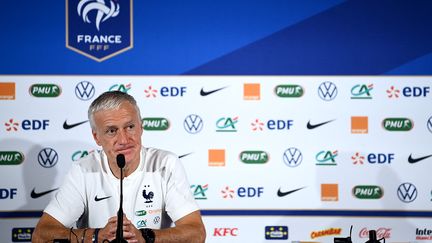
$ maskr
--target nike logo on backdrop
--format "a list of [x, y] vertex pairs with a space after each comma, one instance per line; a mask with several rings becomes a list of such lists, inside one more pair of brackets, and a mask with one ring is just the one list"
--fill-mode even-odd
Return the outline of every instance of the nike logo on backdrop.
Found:
[[85, 123], [89, 121], [88, 120], [72, 124], [68, 124], [66, 119], [65, 122], [63, 124], [63, 128], [66, 129], [70, 129]]
[[35, 187], [31, 192], [31, 198], [35, 199], [43, 196], [59, 189], [60, 188], [57, 188], [50, 190], [42, 192], [37, 193], [36, 191], [35, 193]]
[[201, 88], [200, 93], [201, 96], [206, 96], [214, 93], [224, 89], [228, 87], [226, 86], [224, 87], [209, 91], [205, 91], [203, 90], [205, 89]]
[[314, 129], [326, 124], [331, 122], [335, 120], [330, 120], [328, 121], [316, 124], [311, 124], [309, 120], [307, 124], [307, 129]]
[[278, 197], [282, 197], [286, 196], [290, 194], [298, 191], [305, 188], [306, 187], [303, 187], [296, 189], [285, 192], [282, 192], [280, 188], [278, 189], [277, 193]]
[[97, 194], [94, 199], [96, 202], [110, 198], [112, 196], [109, 196], [98, 198]]
[[411, 153], [408, 159], [408, 162], [411, 163], [416, 163], [423, 160], [428, 158], [431, 157], [432, 157], [432, 154], [430, 155], [425, 156], [417, 158], [413, 158], [412, 155]]

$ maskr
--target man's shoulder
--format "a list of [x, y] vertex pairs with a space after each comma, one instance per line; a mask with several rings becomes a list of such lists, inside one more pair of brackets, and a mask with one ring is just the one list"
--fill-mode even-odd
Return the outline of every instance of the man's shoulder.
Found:
[[174, 153], [166, 150], [155, 148], [147, 147], [149, 148], [143, 148], [144, 152], [144, 157], [143, 155], [146, 170], [149, 171], [157, 171], [168, 166], [175, 163], [178, 159], [178, 156]]
[[95, 150], [95, 151], [90, 152], [87, 156], [83, 157], [73, 163], [81, 170], [85, 172], [89, 172], [97, 170], [99, 170], [100, 166], [101, 154], [100, 156], [101, 151], [99, 151]]
[[168, 157], [178, 158], [178, 156], [174, 153], [170, 151], [157, 148], [149, 147], [143, 147], [143, 149], [145, 152], [146, 156], [149, 156]]

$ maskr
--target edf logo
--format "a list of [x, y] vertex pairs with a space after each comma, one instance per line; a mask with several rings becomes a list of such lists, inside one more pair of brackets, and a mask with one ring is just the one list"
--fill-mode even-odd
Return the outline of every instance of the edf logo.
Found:
[[269, 120], [267, 123], [267, 128], [270, 130], [290, 130], [293, 125], [293, 120]]
[[[183, 97], [185, 94], [187, 90], [186, 86], [182, 86], [178, 87], [174, 86], [164, 86], [160, 88], [159, 92], [162, 97]], [[157, 96], [158, 90], [152, 87], [153, 86], [148, 86], [148, 88], [144, 90], [145, 96], [147, 98], [154, 98]]]
[[367, 157], [368, 162], [372, 164], [383, 164], [387, 163], [390, 164], [395, 158], [395, 157], [394, 153], [385, 154], [383, 153], [373, 154], [375, 153], [370, 153]]
[[264, 191], [264, 188], [262, 187], [239, 187], [236, 191], [228, 186], [227, 186], [221, 190], [222, 196], [224, 198], [234, 198], [234, 196], [236, 193], [238, 197], [243, 198], [261, 197]]
[[408, 97], [426, 97], [429, 92], [430, 94], [430, 87], [419, 87], [413, 86], [415, 87], [404, 87], [402, 90], [402, 92], [403, 96]]
[[[49, 120], [33, 120], [25, 119], [27, 120], [23, 120], [21, 124], [21, 128], [24, 130], [46, 130], [49, 125]], [[12, 120], [14, 119], [10, 119], [6, 122], [5, 123], [6, 131], [17, 131], [19, 126], [20, 126], [19, 122]]]
[[0, 199], [13, 199], [16, 194], [17, 196], [17, 188], [8, 188], [10, 189], [4, 188], [0, 188]]

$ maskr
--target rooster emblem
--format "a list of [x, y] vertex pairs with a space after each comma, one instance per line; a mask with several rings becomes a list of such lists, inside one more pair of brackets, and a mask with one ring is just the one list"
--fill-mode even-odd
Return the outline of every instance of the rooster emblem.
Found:
[[81, 0], [78, 5], [77, 8], [78, 14], [82, 17], [84, 22], [87, 23], [91, 23], [91, 21], [88, 16], [90, 11], [95, 11], [97, 12], [95, 22], [97, 30], [99, 31], [101, 23], [112, 17], [116, 17], [119, 13], [120, 11], [120, 7], [118, 3], [116, 4], [112, 1], [110, 1], [110, 8], [106, 5], [104, 0]]
[[154, 196], [154, 193], [151, 191], [147, 193], [145, 189], [144, 189], [142, 193], [143, 196], [146, 201], [144, 202], [146, 203], [150, 203], [154, 202], [152, 200]]

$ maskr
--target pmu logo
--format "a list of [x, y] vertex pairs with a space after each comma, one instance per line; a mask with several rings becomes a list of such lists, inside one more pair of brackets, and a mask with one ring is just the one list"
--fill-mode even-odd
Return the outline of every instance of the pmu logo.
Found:
[[71, 157], [72, 161], [78, 161], [78, 160], [87, 156], [95, 150], [86, 151], [88, 150], [79, 150], [75, 152], [74, 152]]
[[203, 122], [202, 118], [197, 115], [193, 114], [189, 115], [184, 119], [184, 120], [183, 124], [184, 128], [188, 133], [193, 134], [199, 133], [203, 128]]
[[268, 152], [255, 150], [250, 150], [248, 151], [242, 151], [239, 156], [241, 161], [244, 163], [249, 164], [263, 164], [268, 162], [269, 158]]
[[32, 237], [32, 234], [34, 230], [34, 228], [13, 228], [12, 231], [12, 242], [30, 242]]
[[216, 132], [237, 132], [236, 126], [235, 126], [238, 122], [238, 115], [237, 117], [230, 118], [232, 117], [225, 117], [219, 118], [216, 122], [216, 128], [217, 126]]
[[321, 83], [318, 88], [318, 94], [321, 99], [326, 101], [330, 101], [336, 98], [338, 91], [336, 86], [334, 83], [327, 81], [322, 83]]
[[333, 166], [337, 165], [336, 160], [335, 160], [338, 155], [338, 151], [336, 150], [332, 151], [326, 150], [328, 151], [321, 151], [317, 153], [315, 157], [317, 162], [316, 165]]
[[222, 197], [225, 199], [233, 199], [236, 195], [241, 198], [248, 198], [261, 197], [264, 192], [264, 187], [240, 187], [237, 189], [233, 189], [228, 186], [225, 186], [221, 191]]
[[60, 96], [61, 92], [61, 87], [55, 84], [33, 84], [29, 89], [30, 94], [35, 97], [42, 98], [49, 98], [56, 97]]
[[144, 130], [149, 131], [164, 131], [169, 129], [170, 125], [169, 121], [165, 118], [155, 117], [150, 117], [146, 118], [143, 118], [142, 121], [142, 126]]
[[23, 153], [16, 151], [0, 151], [0, 165], [17, 165], [21, 164], [24, 160], [24, 156]]
[[22, 121], [21, 125], [18, 122], [11, 118], [6, 122], [5, 123], [6, 131], [10, 132], [11, 131], [18, 131], [18, 127], [19, 129], [20, 125], [23, 130], [35, 130], [33, 131], [40, 130], [46, 130], [49, 125], [49, 120], [38, 120], [34, 119], [32, 120], [26, 119]]
[[132, 14], [132, 0], [125, 0], [121, 1], [113, 0], [66, 0], [66, 47], [96, 61], [101, 62], [132, 48], [133, 47]]
[[385, 118], [382, 123], [383, 128], [388, 131], [409, 131], [413, 128], [414, 124], [412, 120], [408, 118]]
[[131, 83], [127, 84], [116, 84], [112, 85], [109, 89], [109, 91], [120, 91], [124, 93], [127, 93], [131, 88]]
[[351, 90], [351, 99], [372, 99], [371, 92], [373, 89], [373, 84], [366, 85], [364, 84], [358, 84], [354, 86], [353, 86]]
[[304, 95], [304, 91], [301, 85], [279, 85], [275, 87], [274, 91], [277, 96], [283, 98], [298, 98]]
[[301, 152], [299, 149], [292, 147], [285, 150], [285, 151], [283, 155], [283, 160], [286, 165], [290, 167], [296, 167], [301, 164], [303, 157]]
[[56, 151], [54, 149], [50, 148], [43, 148], [39, 153], [37, 159], [40, 165], [45, 168], [50, 168], [54, 166], [55, 166], [58, 161], [58, 155]]
[[85, 101], [90, 100], [95, 94], [95, 88], [93, 84], [91, 82], [87, 81], [80, 81], [75, 87], [75, 94], [78, 99]]
[[207, 199], [206, 192], [208, 189], [208, 184], [204, 184], [206, 185], [191, 185], [191, 188], [193, 192], [194, 198], [197, 200], [205, 200]]
[[378, 186], [374, 185], [356, 185], [352, 190], [353, 196], [359, 199], [381, 199], [384, 193], [382, 188]]
[[398, 198], [403, 202], [408, 203], [413, 202], [416, 198], [418, 193], [416, 187], [412, 184], [407, 182], [402, 184], [398, 187], [397, 192]]
[[238, 228], [214, 228], [213, 236], [216, 237], [218, 237], [235, 236], [233, 237], [238, 236]]
[[284, 240], [288, 239], [288, 227], [286, 226], [265, 226], [265, 239], [270, 240]]

